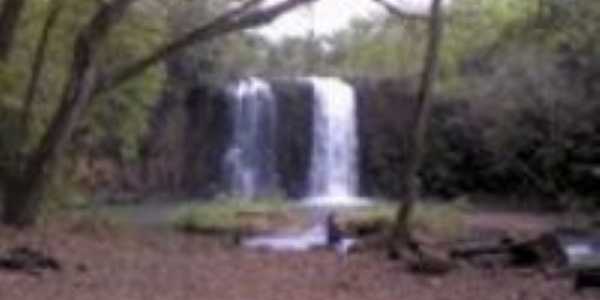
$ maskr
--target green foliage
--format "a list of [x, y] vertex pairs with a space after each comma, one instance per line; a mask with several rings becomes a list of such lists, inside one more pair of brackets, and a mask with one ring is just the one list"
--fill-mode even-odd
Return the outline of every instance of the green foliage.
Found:
[[521, 34], [524, 25], [536, 12], [536, 6], [535, 1], [503, 0], [460, 0], [455, 2], [448, 15], [446, 31], [441, 50], [441, 56], [442, 86], [451, 89], [461, 85], [461, 73], [465, 62], [481, 57], [485, 59], [491, 52], [501, 50], [505, 45], [505, 41]]
[[[38, 94], [33, 111], [34, 115], [27, 136], [19, 143], [10, 143], [19, 151], [28, 151], [38, 142], [56, 108], [58, 99], [68, 71], [72, 53], [73, 42], [78, 30], [88, 21], [97, 6], [96, 2], [88, 1], [65, 0], [64, 7], [60, 14], [58, 23], [52, 31], [48, 49], [48, 55]], [[87, 126], [95, 128], [88, 133], [98, 132], [94, 139], [101, 139], [110, 134], [120, 141], [119, 150], [127, 153], [136, 152], [130, 149], [137, 147], [137, 140], [142, 132], [148, 107], [155, 98], [162, 79], [159, 68], [155, 68], [139, 79], [116, 91], [112, 92], [103, 98], [110, 98], [116, 105], [105, 105], [101, 99]], [[2, 69], [0, 76], [0, 106], [2, 110], [12, 110], [12, 114], [18, 115], [22, 106], [24, 90], [30, 75], [29, 70], [44, 20], [50, 7], [50, 1], [28, 1], [22, 24], [17, 33], [18, 39], [10, 61]], [[160, 14], [141, 5], [131, 11], [124, 21], [110, 37], [102, 51], [101, 66], [108, 71], [147, 52], [163, 40]], [[2, 134], [3, 139], [11, 134]], [[0, 122], [10, 122], [3, 118]], [[0, 127], [10, 126], [2, 123]], [[105, 121], [110, 117], [110, 122]]]
[[245, 233], [263, 230], [268, 230], [269, 225], [273, 220], [285, 215], [286, 210], [289, 208], [289, 204], [281, 200], [267, 199], [249, 201], [235, 200], [221, 200], [204, 204], [195, 204], [187, 205], [175, 212], [172, 218], [172, 223], [176, 228], [187, 232], [204, 233]]
[[514, 26], [520, 30], [520, 34], [502, 35], [492, 45], [502, 43], [502, 47], [491, 48], [488, 55], [469, 59], [480, 67], [468, 70], [461, 75], [463, 86], [453, 97], [463, 100], [440, 103], [434, 111], [430, 136], [430, 149], [426, 165], [421, 172], [428, 191], [448, 195], [473, 192], [489, 192], [507, 194], [519, 193], [536, 196], [545, 200], [542, 204], [547, 207], [571, 206], [576, 199], [589, 202], [589, 196], [598, 193], [600, 150], [597, 138], [600, 128], [596, 115], [600, 108], [597, 101], [600, 94], [597, 88], [600, 55], [595, 37], [600, 31], [600, 25], [596, 21], [600, 15], [596, 2], [572, 1], [551, 15], [552, 20], [562, 25], [556, 28], [548, 19], [546, 12], [527, 18]]
[[449, 240], [453, 240], [461, 236], [465, 233], [465, 215], [466, 213], [464, 203], [458, 201], [456, 204], [449, 204], [422, 203], [416, 206], [412, 219], [412, 226], [417, 229], [436, 236], [446, 238]]
[[[236, 32], [218, 39], [191, 46], [183, 50], [181, 54], [176, 57], [172, 63], [175, 71], [172, 75], [173, 79], [182, 80], [181, 84], [193, 82], [197, 80], [210, 81], [226, 80], [232, 77], [248, 74], [255, 75], [263, 72], [268, 58], [267, 44], [263, 37], [247, 32]], [[225, 11], [230, 1], [215, 0], [197, 1], [178, 0], [172, 2], [169, 7], [168, 24], [170, 39], [175, 39], [204, 24], [221, 13]]]
[[[28, 156], [38, 144], [58, 106], [63, 87], [66, 82], [73, 56], [74, 40], [80, 30], [90, 19], [98, 7], [98, 1], [63, 0], [63, 5], [55, 25], [51, 30], [44, 64], [28, 124], [22, 124], [21, 120], [24, 108], [24, 98], [37, 45], [47, 16], [54, 1], [28, 1], [17, 31], [15, 45], [9, 60], [1, 66], [0, 77], [0, 170], [17, 173]], [[68, 155], [59, 161], [58, 170], [49, 180], [50, 184], [44, 197], [50, 199], [46, 208], [79, 205], [88, 201], [74, 180], [76, 160], [81, 155], [108, 155], [122, 161], [135, 160], [138, 156], [141, 138], [147, 123], [147, 115], [157, 96], [163, 82], [162, 67], [158, 66], [120, 88], [103, 95], [96, 101], [87, 117], [77, 130], [71, 146], [67, 149]], [[99, 73], [104, 74], [147, 54], [164, 40], [165, 18], [163, 11], [152, 5], [150, 0], [140, 1], [127, 14], [123, 21], [117, 26], [99, 51]]]
[[[411, 220], [411, 227], [422, 232], [435, 236], [439, 238], [450, 239], [456, 238], [460, 236], [464, 233], [464, 218], [466, 213], [466, 209], [460, 201], [448, 204], [440, 203], [434, 203], [422, 201], [417, 204]], [[385, 234], [390, 231], [394, 223], [397, 210], [395, 204], [385, 202], [354, 210], [340, 210], [337, 215], [342, 229], [356, 235], [381, 234]]]
[[[92, 135], [91, 139], [98, 141], [93, 147], [102, 148], [108, 155], [127, 161], [131, 161], [138, 158], [142, 133], [146, 132], [149, 113], [161, 90], [164, 78], [162, 67], [156, 66], [147, 71], [140, 77], [128, 82], [123, 86], [102, 96], [93, 107], [90, 117], [84, 125], [83, 132]], [[116, 27], [105, 44], [100, 60], [103, 67], [108, 71], [148, 54], [158, 46], [164, 42], [165, 31], [164, 22], [161, 22], [160, 13], [146, 6], [138, 6], [131, 10], [120, 25]]]
[[370, 23], [356, 20], [348, 31], [342, 31], [330, 39], [334, 49], [339, 48], [334, 55], [343, 57], [338, 61], [341, 74], [353, 74], [368, 75], [380, 77], [416, 74], [420, 69], [420, 59], [416, 59], [424, 48], [424, 40], [420, 35], [425, 36], [425, 28], [419, 21], [411, 20], [402, 21], [396, 20], [388, 20], [382, 23]]
[[[421, 71], [425, 45], [427, 38], [427, 22], [422, 19], [403, 18], [385, 13], [367, 18], [360, 18], [352, 21], [349, 27], [329, 36], [287, 38], [272, 44], [268, 59], [272, 62], [266, 66], [276, 66], [280, 73], [288, 74], [301, 73], [309, 66], [313, 67], [313, 72], [347, 76], [391, 77], [416, 75]], [[465, 59], [474, 56], [485, 56], [490, 49], [502, 48], [502, 41], [520, 35], [523, 28], [537, 12], [537, 1], [501, 0], [456, 0], [447, 12], [446, 31], [441, 53], [441, 65], [443, 86], [454, 88], [461, 84], [460, 75]], [[260, 57], [255, 57], [256, 61], [260, 64]]]

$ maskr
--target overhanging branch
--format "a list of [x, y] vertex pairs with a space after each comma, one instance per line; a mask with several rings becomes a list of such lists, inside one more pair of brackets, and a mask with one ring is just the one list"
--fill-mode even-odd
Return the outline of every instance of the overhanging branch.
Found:
[[121, 68], [101, 80], [95, 90], [95, 94], [101, 93], [115, 88], [129, 80], [137, 76], [153, 65], [175, 54], [184, 48], [196, 43], [210, 40], [214, 38], [234, 32], [267, 24], [286, 12], [305, 4], [317, 1], [315, 0], [288, 0], [262, 8], [257, 8], [264, 0], [250, 0], [243, 5], [224, 14], [205, 25], [198, 28], [185, 35], [181, 38], [169, 43], [147, 56], [127, 66]]
[[391, 14], [397, 17], [407, 19], [419, 19], [426, 20], [430, 18], [430, 16], [426, 14], [411, 13], [405, 11], [396, 5], [393, 4], [388, 1], [390, 0], [371, 0], [382, 6]]

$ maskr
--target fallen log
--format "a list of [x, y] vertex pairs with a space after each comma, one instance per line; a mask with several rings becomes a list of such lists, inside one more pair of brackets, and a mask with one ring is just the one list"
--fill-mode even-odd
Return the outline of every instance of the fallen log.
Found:
[[451, 258], [456, 259], [468, 259], [479, 256], [484, 255], [491, 255], [505, 253], [509, 251], [510, 247], [513, 242], [512, 240], [502, 239], [503, 240], [488, 242], [482, 242], [470, 243], [452, 248], [450, 249], [449, 254]]
[[515, 267], [551, 266], [559, 269], [561, 273], [574, 275], [574, 289], [579, 290], [591, 287], [600, 287], [600, 234], [594, 231], [566, 228], [561, 228], [544, 234], [534, 239], [518, 242], [509, 238], [502, 239], [494, 242], [468, 244], [452, 248], [449, 253], [452, 259], [474, 262], [483, 258], [495, 260], [495, 262]]
[[34, 275], [39, 275], [39, 271], [44, 270], [60, 271], [62, 269], [60, 263], [54, 258], [27, 247], [18, 247], [9, 250], [6, 254], [0, 257], [0, 269], [3, 269], [13, 271], [20, 271]]
[[526, 267], [538, 265], [550, 260], [544, 248], [547, 243], [546, 238], [541, 238], [520, 242], [515, 241], [509, 238], [505, 238], [495, 242], [488, 243], [472, 244], [464, 246], [452, 248], [449, 252], [449, 256], [453, 259], [471, 261], [477, 258], [484, 256], [492, 258], [497, 258], [502, 264], [507, 263], [513, 266]]
[[600, 269], [596, 270], [591, 270], [581, 271], [576, 273], [574, 287], [575, 291], [580, 291], [586, 288], [596, 287], [600, 287]]

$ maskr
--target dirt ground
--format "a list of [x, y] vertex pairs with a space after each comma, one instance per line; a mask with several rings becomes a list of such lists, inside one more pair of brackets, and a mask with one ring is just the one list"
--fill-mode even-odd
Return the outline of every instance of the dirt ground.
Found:
[[[226, 242], [204, 237], [188, 236], [174, 232], [144, 229], [120, 228], [74, 221], [64, 221], [59, 225], [52, 225], [25, 233], [20, 233], [0, 228], [0, 250], [25, 245], [39, 249], [61, 261], [63, 268], [60, 272], [46, 271], [38, 276], [18, 272], [0, 271], [0, 299], [30, 300], [62, 299], [121, 299], [125, 300], [146, 299], [200, 299], [229, 300], [237, 299], [282, 300], [354, 299], [453, 300], [504, 300], [600, 299], [600, 293], [593, 291], [574, 293], [570, 278], [551, 278], [534, 270], [487, 270], [464, 268], [441, 277], [420, 276], [409, 273], [401, 262], [388, 261], [380, 252], [357, 253], [343, 258], [325, 250], [306, 253], [262, 253], [236, 248]], [[472, 224], [486, 226], [535, 226], [535, 231], [548, 225], [544, 220], [515, 215], [474, 215]]]

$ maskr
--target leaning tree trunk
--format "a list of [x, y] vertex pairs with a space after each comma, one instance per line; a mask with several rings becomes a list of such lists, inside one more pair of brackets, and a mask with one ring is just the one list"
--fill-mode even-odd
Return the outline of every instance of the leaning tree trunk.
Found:
[[20, 227], [34, 224], [41, 201], [45, 178], [53, 175], [49, 172], [56, 158], [56, 154], [63, 151], [79, 117], [89, 101], [94, 87], [95, 71], [91, 63], [90, 57], [84, 52], [79, 51], [73, 66], [72, 78], [65, 90], [62, 102], [58, 112], [54, 118], [42, 142], [32, 158], [27, 164], [25, 170], [17, 184], [8, 190], [5, 203], [4, 218], [5, 223]]
[[46, 59], [48, 44], [50, 40], [50, 34], [57, 21], [64, 4], [64, 0], [55, 0], [50, 4], [50, 8], [42, 29], [41, 35], [37, 44], [33, 62], [31, 66], [30, 78], [26, 88], [23, 103], [23, 109], [21, 115], [21, 127], [25, 129], [26, 134], [30, 134], [28, 130], [32, 107], [38, 89], [43, 68]]
[[14, 41], [15, 32], [17, 28], [17, 24], [23, 11], [26, 0], [5, 0], [2, 6], [0, 14], [0, 61], [6, 61], [12, 48]]
[[419, 88], [417, 95], [417, 103], [414, 115], [416, 119], [416, 127], [412, 132], [412, 146], [407, 168], [408, 188], [407, 198], [400, 206], [398, 210], [390, 239], [390, 253], [398, 256], [400, 247], [402, 247], [414, 250], [414, 241], [410, 229], [410, 221], [414, 208], [415, 204], [418, 200], [420, 192], [420, 183], [418, 175], [425, 151], [425, 138], [429, 119], [431, 103], [431, 96], [435, 77], [438, 68], [439, 54], [443, 28], [441, 5], [441, 0], [433, 0], [429, 20], [429, 38], [427, 50]]
[[83, 111], [88, 105], [92, 98], [96, 80], [96, 73], [94, 68], [97, 50], [113, 25], [117, 23], [126, 10], [135, 0], [116, 0], [101, 7], [89, 24], [84, 27], [77, 37], [74, 50], [74, 55], [69, 78], [64, 88], [59, 108], [43, 138], [13, 186], [7, 189], [2, 221], [9, 226], [24, 227], [35, 223], [42, 200], [43, 192], [47, 177], [52, 176], [51, 171], [58, 153], [61, 153], [67, 144], [73, 130]]

